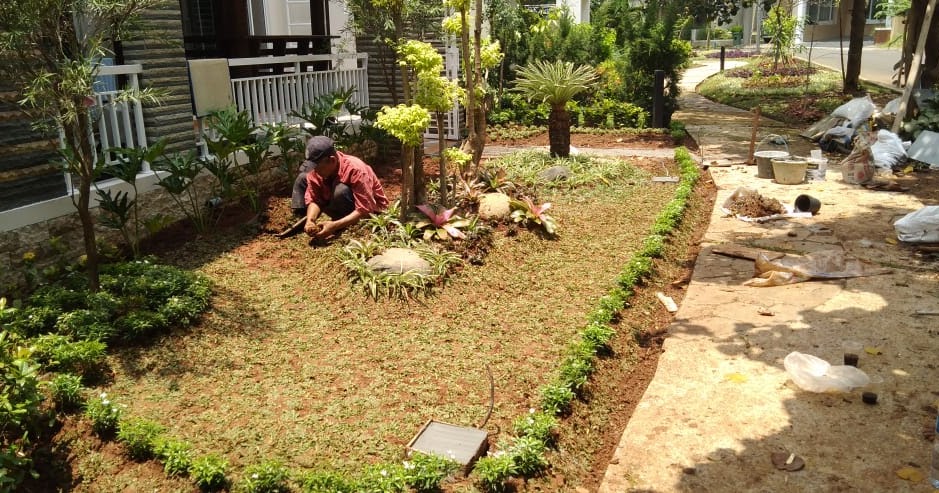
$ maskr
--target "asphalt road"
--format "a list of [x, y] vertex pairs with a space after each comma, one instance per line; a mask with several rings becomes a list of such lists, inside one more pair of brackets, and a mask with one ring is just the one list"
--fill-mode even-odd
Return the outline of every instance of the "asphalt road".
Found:
[[[900, 59], [901, 53], [900, 48], [887, 48], [866, 43], [862, 51], [861, 79], [885, 85], [892, 86], [893, 66]], [[816, 42], [811, 51], [811, 62], [837, 71], [841, 71], [842, 63], [841, 49], [838, 41]], [[797, 55], [801, 59], [809, 59], [809, 48], [807, 43]], [[847, 64], [848, 43], [845, 39], [844, 48], [844, 63]]]

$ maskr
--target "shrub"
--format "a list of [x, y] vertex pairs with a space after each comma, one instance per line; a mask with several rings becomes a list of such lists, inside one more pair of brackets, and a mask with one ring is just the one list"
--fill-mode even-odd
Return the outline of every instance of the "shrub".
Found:
[[268, 460], [258, 464], [250, 466], [245, 470], [245, 475], [240, 485], [240, 490], [250, 493], [286, 493], [290, 491], [289, 484], [289, 472], [283, 464], [275, 460]]
[[562, 383], [553, 383], [542, 387], [540, 391], [541, 399], [541, 409], [545, 412], [554, 415], [561, 415], [567, 412], [574, 397], [574, 393], [572, 389]]
[[369, 467], [365, 470], [356, 487], [356, 491], [364, 492], [387, 493], [391, 493], [402, 492], [406, 490], [405, 477], [405, 471], [403, 466], [398, 465], [381, 464]]
[[117, 437], [119, 441], [125, 445], [130, 456], [137, 460], [145, 460], [154, 456], [156, 451], [156, 440], [166, 430], [159, 424], [152, 421], [140, 418], [133, 418], [120, 422], [119, 429]]
[[404, 471], [404, 480], [407, 485], [419, 492], [438, 491], [440, 483], [446, 478], [458, 469], [459, 465], [454, 461], [437, 455], [417, 453], [412, 456], [410, 461], [406, 461], [403, 465]]
[[101, 393], [96, 399], [92, 399], [86, 403], [85, 416], [90, 419], [93, 431], [99, 435], [104, 436], [112, 434], [117, 431], [121, 416], [122, 410], [116, 404], [109, 400], [106, 393]]
[[82, 393], [83, 387], [80, 376], [68, 373], [62, 373], [55, 375], [50, 383], [50, 389], [54, 403], [57, 409], [62, 412], [67, 412], [81, 407], [84, 401]]
[[6, 438], [31, 429], [41, 414], [41, 407], [43, 396], [40, 390], [39, 370], [40, 366], [33, 359], [30, 350], [22, 345], [22, 341], [16, 335], [4, 330], [0, 332], [0, 403], [0, 436], [7, 445]]
[[72, 341], [68, 336], [48, 334], [36, 338], [34, 343], [36, 348], [36, 359], [46, 365], [49, 369], [77, 374], [83, 377], [88, 377], [94, 375], [104, 366], [106, 354], [106, 345], [102, 342], [95, 340]]
[[335, 472], [317, 471], [306, 475], [301, 479], [300, 484], [301, 491], [305, 493], [355, 493], [358, 491], [357, 486], [354, 482], [347, 479], [345, 475]]
[[211, 491], [219, 490], [228, 487], [229, 481], [226, 475], [228, 467], [228, 461], [220, 456], [214, 454], [210, 454], [194, 459], [189, 470], [193, 482], [202, 490]]
[[517, 438], [511, 448], [511, 454], [517, 473], [523, 475], [532, 475], [544, 469], [548, 464], [545, 454], [546, 448], [544, 442], [534, 437], [527, 436]]
[[528, 415], [521, 416], [514, 421], [513, 426], [514, 433], [520, 437], [532, 437], [546, 444], [552, 444], [555, 440], [555, 430], [558, 424], [558, 420], [555, 416], [542, 412], [538, 412], [534, 409], [530, 409]]
[[184, 476], [188, 474], [192, 465], [192, 449], [191, 445], [185, 442], [169, 438], [162, 436], [158, 436], [154, 442], [154, 453], [159, 460], [163, 463], [166, 474], [173, 476]]
[[648, 112], [642, 108], [631, 103], [607, 98], [593, 100], [588, 106], [581, 109], [584, 121], [584, 125], [593, 127], [614, 128], [643, 128], [647, 125], [649, 117]]
[[506, 487], [506, 481], [512, 476], [518, 474], [518, 470], [514, 458], [503, 451], [499, 451], [481, 458], [477, 462], [473, 470], [474, 475], [477, 483], [483, 490], [491, 492], [498, 492], [505, 491]]

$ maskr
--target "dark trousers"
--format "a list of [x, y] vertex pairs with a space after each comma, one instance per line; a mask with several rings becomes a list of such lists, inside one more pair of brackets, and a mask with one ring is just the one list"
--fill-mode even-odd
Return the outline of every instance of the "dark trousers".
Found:
[[[351, 213], [355, 207], [353, 194], [351, 188], [347, 185], [340, 182], [334, 187], [332, 196], [327, 204], [321, 208], [321, 212], [327, 215], [334, 220], [339, 219]], [[301, 166], [293, 187], [291, 206], [296, 215], [301, 216], [306, 214], [305, 196], [307, 187], [307, 174], [312, 171], [312, 167]]]

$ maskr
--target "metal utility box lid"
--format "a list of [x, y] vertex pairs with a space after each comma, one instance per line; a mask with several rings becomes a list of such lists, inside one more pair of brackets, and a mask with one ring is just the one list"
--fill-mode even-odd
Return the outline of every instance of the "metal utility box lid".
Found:
[[487, 431], [480, 429], [453, 425], [432, 420], [429, 420], [407, 446], [408, 451], [416, 451], [424, 453], [438, 455], [455, 461], [462, 465], [464, 474], [468, 472], [471, 466], [488, 448]]

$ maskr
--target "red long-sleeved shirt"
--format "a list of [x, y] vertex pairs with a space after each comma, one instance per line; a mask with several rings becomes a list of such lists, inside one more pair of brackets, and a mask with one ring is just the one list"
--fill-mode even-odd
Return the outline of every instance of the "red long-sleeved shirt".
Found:
[[356, 210], [366, 214], [380, 212], [387, 208], [388, 200], [385, 195], [381, 184], [371, 167], [355, 156], [348, 155], [337, 151], [339, 163], [336, 175], [325, 181], [315, 170], [307, 174], [307, 187], [304, 204], [308, 205], [313, 202], [317, 203], [322, 209], [332, 197], [334, 188], [337, 183], [342, 183], [350, 187], [352, 191]]

